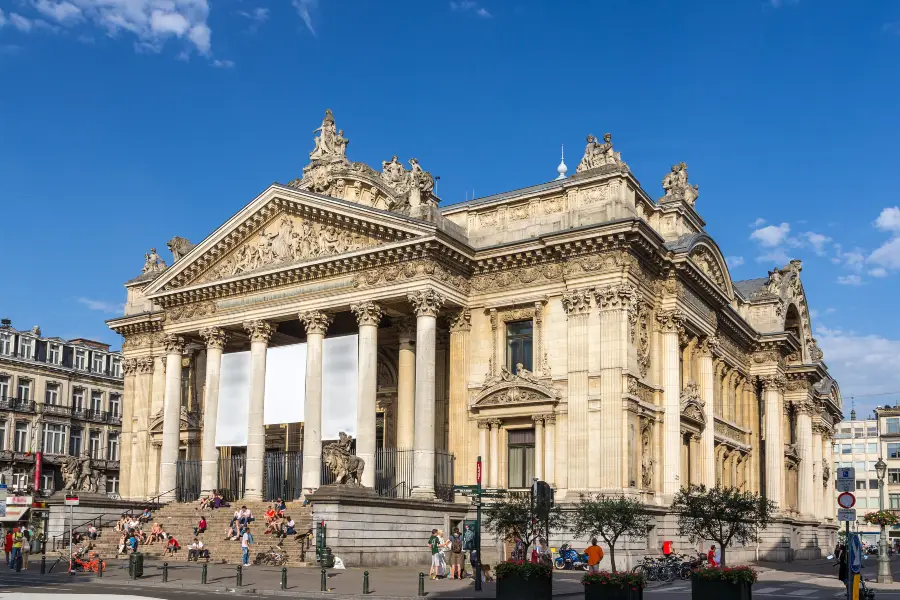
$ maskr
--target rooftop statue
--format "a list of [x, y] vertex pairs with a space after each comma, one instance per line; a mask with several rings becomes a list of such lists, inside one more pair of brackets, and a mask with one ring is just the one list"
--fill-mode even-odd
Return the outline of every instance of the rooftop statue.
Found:
[[188, 253], [194, 246], [190, 241], [183, 237], [175, 236], [167, 244], [168, 249], [172, 252], [173, 260], [177, 261]]
[[622, 165], [626, 165], [621, 159], [620, 153], [613, 150], [613, 146], [611, 140], [611, 134], [606, 133], [603, 138], [604, 142], [602, 145], [591, 133], [587, 137], [587, 143], [584, 155], [576, 170], [576, 174], [611, 164]]
[[157, 253], [155, 248], [151, 248], [150, 253], [145, 254], [145, 264], [142, 270], [143, 274], [161, 272], [166, 269], [166, 264]]
[[699, 186], [689, 184], [687, 166], [683, 161], [671, 167], [671, 172], [664, 177], [662, 182], [662, 186], [665, 191], [665, 195], [661, 200], [661, 202], [681, 200], [694, 207], [695, 202], [699, 195]]
[[332, 111], [326, 108], [326, 114], [320, 127], [314, 130], [313, 134], [318, 133], [315, 139], [315, 147], [308, 157], [312, 160], [335, 158], [343, 158], [346, 152], [346, 148], [350, 141], [345, 138], [343, 130], [337, 131]]

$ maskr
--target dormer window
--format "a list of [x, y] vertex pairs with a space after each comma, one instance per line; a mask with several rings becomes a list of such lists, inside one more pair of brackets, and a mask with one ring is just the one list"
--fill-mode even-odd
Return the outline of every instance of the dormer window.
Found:
[[110, 372], [111, 376], [116, 377], [122, 377], [121, 368], [121, 360], [118, 358], [111, 358]]
[[76, 349], [74, 355], [74, 368], [80, 370], [86, 370], [87, 362], [87, 354], [86, 350], [80, 349]]
[[53, 343], [49, 343], [48, 348], [47, 359], [50, 364], [60, 364], [62, 357], [62, 348], [60, 344]]
[[19, 357], [26, 359], [32, 359], [34, 356], [34, 344], [35, 342], [33, 338], [25, 337], [21, 337], [19, 344]]
[[0, 332], [0, 355], [10, 355], [12, 347], [11, 338], [11, 334], [7, 332]]
[[104, 359], [105, 357], [101, 354], [94, 353], [92, 359], [92, 371], [96, 373], [104, 373]]

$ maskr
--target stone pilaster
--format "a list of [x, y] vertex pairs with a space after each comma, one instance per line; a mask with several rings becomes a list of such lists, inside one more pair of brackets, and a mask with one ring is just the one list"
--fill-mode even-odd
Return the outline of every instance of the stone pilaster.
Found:
[[815, 504], [813, 493], [813, 475], [814, 469], [812, 419], [813, 407], [811, 403], [798, 404], [797, 422], [798, 452], [800, 458], [798, 488], [798, 509], [803, 516], [814, 516]]
[[205, 391], [203, 428], [201, 438], [201, 494], [211, 497], [213, 491], [218, 489], [218, 453], [216, 445], [216, 433], [221, 372], [221, 365], [223, 352], [227, 339], [227, 335], [222, 329], [214, 327], [199, 330], [200, 335], [205, 341], [207, 354], [206, 358]]
[[490, 450], [489, 448], [490, 457], [489, 461], [490, 475], [488, 485], [490, 487], [499, 487], [500, 483], [500, 429], [503, 421], [499, 419], [490, 419]]
[[462, 309], [451, 316], [450, 325], [449, 418], [449, 452], [456, 456], [456, 472], [461, 474], [464, 484], [471, 478], [474, 482], [476, 464], [475, 457], [470, 456], [467, 434], [468, 412], [467, 392], [471, 358], [470, 345], [471, 315], [469, 309]]
[[782, 425], [784, 378], [775, 375], [761, 376], [764, 391], [765, 415], [766, 480], [766, 497], [776, 503], [779, 507], [783, 507], [782, 493], [784, 478], [784, 448], [781, 429]]
[[[123, 454], [120, 465], [130, 464], [130, 474], [124, 475], [124, 468], [120, 468], [121, 481], [131, 480], [130, 497], [137, 499], [145, 499], [160, 492], [150, 484], [158, 482], [159, 470], [158, 461], [151, 464], [151, 456], [155, 453], [150, 444], [151, 397], [157, 363], [151, 355], [136, 359], [134, 381], [134, 391], [131, 397], [133, 406], [130, 420], [134, 426], [130, 451], [131, 457], [127, 463]], [[126, 420], [123, 413], [123, 426]], [[165, 386], [163, 381], [159, 387]]]
[[356, 454], [360, 458], [364, 461], [367, 468], [363, 470], [362, 485], [373, 488], [375, 483], [375, 468], [377, 393], [378, 326], [383, 315], [383, 309], [372, 301], [351, 305], [351, 310], [356, 316], [359, 327], [359, 350]]
[[539, 480], [544, 480], [544, 464], [545, 460], [544, 441], [544, 415], [533, 415], [532, 418], [535, 424], [535, 459], [534, 476]]
[[175, 499], [176, 478], [176, 465], [178, 458], [180, 438], [181, 380], [182, 374], [182, 356], [185, 344], [184, 339], [179, 336], [169, 334], [162, 340], [166, 353], [165, 389], [160, 475], [160, 493], [163, 501], [170, 501]]
[[147, 470], [148, 474], [147, 487], [147, 496], [154, 496], [165, 490], [160, 490], [161, 450], [161, 438], [154, 444], [149, 433], [150, 420], [163, 411], [165, 391], [165, 377], [166, 355], [157, 355], [150, 359], [151, 368], [146, 379], [151, 383], [145, 387], [142, 383], [140, 388], [145, 391], [150, 408], [148, 415], [147, 427], [149, 444], [147, 452]]
[[715, 485], [714, 412], [714, 400], [713, 389], [714, 385], [713, 366], [713, 353], [717, 351], [719, 343], [716, 337], [706, 337], [701, 342], [699, 349], [698, 367], [699, 391], [701, 399], [705, 402], [704, 411], [706, 426], [702, 432], [697, 457], [700, 463], [698, 483], [711, 487]]
[[[482, 485], [486, 487], [489, 479], [490, 460], [489, 453], [489, 445], [490, 423], [487, 419], [477, 420], [479, 439], [479, 455], [482, 460], [482, 466], [483, 470], [482, 475], [483, 480]], [[477, 471], [476, 473], [476, 482], [477, 480]]]
[[265, 383], [267, 348], [276, 326], [262, 320], [244, 322], [243, 327], [250, 336], [251, 350], [250, 398], [248, 416], [248, 442], [246, 452], [246, 475], [245, 496], [246, 500], [263, 500], [263, 490], [265, 441], [264, 407], [265, 399]]
[[813, 471], [811, 489], [811, 494], [813, 497], [813, 514], [816, 519], [820, 519], [824, 518], [822, 489], [823, 485], [823, 444], [821, 427], [819, 423], [814, 423], [812, 430], [812, 449]]
[[449, 332], [440, 327], [436, 332], [435, 357], [435, 447], [436, 451], [446, 452], [448, 448], [448, 437], [449, 419], [447, 390], [448, 384], [447, 378], [448, 370]]
[[[133, 416], [136, 400], [135, 393], [138, 358], [129, 358], [122, 361], [123, 379], [122, 425], [120, 440], [121, 445], [120, 452], [120, 465], [129, 465], [128, 474], [124, 475], [125, 469], [121, 467], [120, 472], [123, 476], [120, 477], [120, 496], [128, 499], [139, 498], [133, 489], [132, 481], [135, 471], [132, 462], [132, 454], [135, 424], [135, 420]], [[68, 435], [66, 442], [68, 447]]]
[[585, 452], [590, 442], [589, 428], [588, 381], [588, 318], [591, 307], [592, 291], [585, 289], [566, 292], [561, 300], [568, 319], [567, 332], [568, 398], [568, 449], [567, 453], [568, 473], [568, 487], [573, 490], [582, 491], [588, 489], [589, 452]]
[[664, 456], [663, 481], [663, 493], [668, 496], [674, 495], [680, 488], [681, 460], [680, 402], [681, 388], [680, 381], [679, 336], [683, 328], [684, 317], [680, 310], [661, 311], [657, 316], [660, 330], [664, 397], [664, 420], [663, 443]]
[[555, 445], [555, 432], [556, 414], [547, 414], [544, 419], [544, 451], [545, 453], [544, 466], [545, 471], [544, 476], [545, 481], [553, 487], [555, 487], [556, 480], [555, 475], [556, 471], [555, 464], [556, 460]]
[[323, 387], [323, 343], [326, 332], [332, 321], [332, 317], [320, 311], [308, 311], [297, 316], [306, 330], [307, 338], [304, 416], [303, 461], [302, 486], [304, 490], [311, 489], [316, 490], [321, 484], [322, 439]]
[[428, 499], [434, 498], [435, 452], [435, 397], [436, 319], [438, 312], [445, 301], [442, 295], [429, 288], [408, 294], [408, 299], [413, 305], [416, 316], [416, 383], [415, 406], [414, 457], [414, 486], [412, 492], [413, 497]]
[[[834, 519], [836, 515], [835, 474], [834, 463], [833, 440], [832, 433], [828, 428], [823, 426], [822, 433], [823, 476], [816, 482], [816, 486], [821, 486], [820, 489], [822, 496], [822, 517], [828, 519]], [[826, 464], [828, 468], [827, 472], [829, 476], [826, 482], [824, 477]]]
[[[398, 368], [397, 432], [397, 448], [404, 450], [412, 450], [414, 442], [415, 406], [415, 373], [416, 363], [415, 340], [416, 336], [415, 319], [411, 317], [403, 317], [397, 321], [399, 345]], [[451, 403], [453, 392], [451, 388]]]

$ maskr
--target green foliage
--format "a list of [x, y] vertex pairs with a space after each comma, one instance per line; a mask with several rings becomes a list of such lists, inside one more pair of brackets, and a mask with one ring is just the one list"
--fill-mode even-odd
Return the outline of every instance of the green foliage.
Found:
[[723, 567], [711, 567], [699, 569], [695, 572], [695, 576], [700, 579], [712, 581], [725, 581], [736, 584], [747, 583], [752, 584], [756, 582], [757, 578], [757, 572], [748, 566], [738, 566], [733, 568]]
[[599, 536], [609, 545], [612, 570], [616, 571], [615, 554], [615, 544], [622, 535], [640, 539], [645, 538], [653, 526], [653, 517], [639, 500], [623, 496], [608, 496], [600, 494], [595, 496], [580, 495], [580, 499], [569, 516], [569, 524], [574, 536], [579, 538]]
[[558, 505], [551, 508], [547, 519], [541, 518], [537, 515], [529, 494], [508, 494], [487, 505], [484, 510], [483, 525], [485, 529], [494, 533], [503, 539], [511, 541], [518, 537], [522, 540], [525, 546], [526, 556], [528, 548], [541, 538], [549, 539], [548, 524], [551, 530], [559, 531], [565, 527], [566, 522]]
[[721, 547], [722, 566], [725, 564], [725, 549], [734, 541], [742, 545], [758, 540], [758, 532], [768, 526], [776, 507], [774, 502], [755, 493], [741, 491], [736, 488], [693, 486], [680, 490], [673, 499], [671, 510], [678, 515], [679, 534], [686, 536], [693, 542], [701, 540], [715, 540]]
[[581, 582], [585, 585], [605, 585], [635, 589], [646, 587], [646, 577], [641, 573], [635, 573], [627, 571], [623, 572], [618, 572], [602, 571], [595, 574], [585, 574]]
[[517, 560], [518, 561], [508, 560], [497, 565], [495, 571], [497, 579], [502, 579], [511, 576], [517, 575], [523, 579], [545, 579], [551, 577], [552, 568], [548, 565], [543, 563], [531, 563], [527, 561]]

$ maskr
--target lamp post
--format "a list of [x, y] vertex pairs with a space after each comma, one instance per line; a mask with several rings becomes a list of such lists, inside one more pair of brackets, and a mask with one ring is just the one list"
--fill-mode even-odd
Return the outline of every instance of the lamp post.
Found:
[[[882, 522], [881, 527], [879, 543], [877, 583], [893, 583], [889, 556], [888, 550], [886, 527]], [[879, 510], [884, 512], [884, 480], [887, 470], [887, 465], [881, 456], [876, 463], [875, 467], [879, 482]]]

